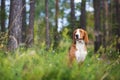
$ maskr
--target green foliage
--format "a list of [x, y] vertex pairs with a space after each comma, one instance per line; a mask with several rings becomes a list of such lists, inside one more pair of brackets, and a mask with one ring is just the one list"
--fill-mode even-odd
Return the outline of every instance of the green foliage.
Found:
[[67, 28], [64, 28], [62, 32], [62, 37], [66, 39], [69, 39], [69, 36], [67, 35], [69, 31]]
[[108, 58], [112, 60], [117, 60], [115, 59], [119, 58], [120, 53], [116, 48], [116, 43], [117, 45], [116, 40], [116, 38], [114, 36], [114, 40], [109, 41], [109, 45], [105, 46], [107, 47], [105, 49], [102, 45], [100, 48], [97, 52], [99, 54], [104, 55]]
[[5, 47], [7, 43], [8, 34], [7, 36], [8, 33], [6, 32], [0, 32], [0, 37], [1, 35], [0, 40], [0, 49], [3, 50], [1, 49], [5, 48]]
[[71, 41], [63, 40], [60, 42], [60, 46], [58, 50], [56, 51], [52, 51], [54, 50], [46, 51], [44, 47], [45, 46], [39, 47], [40, 46], [35, 46], [26, 50], [24, 48], [20, 48], [14, 52], [5, 52], [1, 50], [0, 51], [0, 79], [3, 80], [81, 80], [101, 80], [105, 79], [106, 80], [118, 80], [120, 79], [119, 75], [120, 69], [119, 70], [120, 62], [120, 58], [114, 61], [110, 61], [110, 63], [109, 63], [105, 60], [99, 60], [97, 56], [93, 55], [93, 48], [90, 46], [88, 46], [88, 55], [84, 63], [80, 66], [75, 62], [71, 68], [69, 67], [67, 63], [68, 63], [67, 55], [69, 46]]

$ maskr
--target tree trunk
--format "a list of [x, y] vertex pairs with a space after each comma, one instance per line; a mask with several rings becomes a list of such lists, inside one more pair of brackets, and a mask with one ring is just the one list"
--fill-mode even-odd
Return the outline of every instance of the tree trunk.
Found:
[[59, 9], [59, 2], [58, 4], [59, 0], [56, 0], [56, 5], [55, 3], [56, 7], [55, 5], [56, 11], [55, 18], [55, 22], [54, 35], [54, 42], [53, 49], [56, 49], [58, 45], [59, 41], [59, 35], [57, 30], [58, 28], [58, 21]]
[[22, 43], [25, 43], [26, 35], [26, 0], [22, 0], [23, 5], [21, 6], [23, 7], [22, 14]]
[[72, 30], [75, 29], [76, 25], [75, 27], [75, 11], [74, 0], [70, 0], [71, 12], [71, 28]]
[[118, 3], [117, 8], [117, 19], [118, 23], [117, 21], [118, 24], [117, 29], [118, 27], [118, 32], [117, 45], [117, 51], [118, 49], [120, 53], [120, 0], [118, 0], [117, 5]]
[[11, 0], [11, 4], [10, 8], [11, 6], [10, 11], [11, 9], [10, 14], [10, 18], [9, 29], [9, 33], [8, 46], [8, 50], [11, 50], [9, 51], [14, 50], [19, 47], [19, 46], [21, 42], [21, 35], [22, 21], [22, 14], [21, 16], [22, 12], [22, 0]]
[[105, 49], [106, 50], [107, 43], [108, 39], [109, 32], [108, 25], [108, 1], [106, 0], [102, 0], [102, 5], [103, 3], [102, 11], [103, 9], [102, 13], [103, 21], [102, 19], [103, 23], [103, 46]]
[[120, 53], [120, 0], [113, 0], [114, 4], [113, 9], [114, 7], [114, 11], [113, 14], [114, 12], [113, 19], [115, 22], [113, 23], [115, 26], [114, 25], [115, 29], [115, 34], [117, 35], [116, 42], [116, 48]]
[[45, 13], [46, 17], [45, 15], [46, 27], [46, 49], [48, 50], [50, 47], [50, 38], [49, 25], [48, 12], [48, 0], [45, 0]]
[[35, 0], [30, 0], [30, 10], [29, 23], [29, 27], [27, 32], [27, 36], [26, 43], [27, 47], [31, 47], [33, 45], [34, 41], [34, 23], [35, 9]]
[[9, 16], [9, 20], [8, 29], [9, 29], [12, 23], [11, 20], [12, 22], [11, 18], [12, 20], [11, 16], [12, 16], [11, 12], [12, 14], [12, 1], [10, 0], [10, 5]]
[[5, 19], [6, 15], [5, 8], [5, 0], [1, 0], [1, 32], [5, 32]]
[[93, 0], [94, 10], [94, 21], [95, 23], [94, 24], [95, 28], [94, 26], [95, 38], [94, 47], [94, 51], [97, 52], [101, 45], [102, 41], [101, 27], [101, 23], [100, 14], [100, 0]]
[[86, 30], [86, 0], [82, 0], [81, 6], [81, 10], [80, 23], [80, 27], [85, 30]]
[[70, 5], [71, 9], [70, 16], [70, 22], [69, 33], [68, 33], [71, 38], [72, 38], [73, 29], [74, 30], [77, 28], [75, 24], [75, 19], [76, 21], [75, 16], [75, 9], [74, 0], [70, 0]]

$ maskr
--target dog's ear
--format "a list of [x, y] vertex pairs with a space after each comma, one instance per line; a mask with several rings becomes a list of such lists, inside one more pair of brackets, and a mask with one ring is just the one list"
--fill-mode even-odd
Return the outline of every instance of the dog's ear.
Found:
[[86, 44], [89, 42], [88, 35], [86, 31], [84, 31], [84, 40]]

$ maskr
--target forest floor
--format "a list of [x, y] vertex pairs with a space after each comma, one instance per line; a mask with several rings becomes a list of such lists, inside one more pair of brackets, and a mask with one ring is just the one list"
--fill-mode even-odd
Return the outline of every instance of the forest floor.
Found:
[[[62, 47], [61, 47], [55, 51], [52, 50], [46, 51], [44, 45], [42, 48], [38, 46], [35, 46], [32, 48], [27, 49], [23, 48], [22, 47], [15, 51], [10, 53], [2, 50], [0, 50], [0, 80], [120, 80], [120, 57], [114, 60], [108, 59], [109, 58], [103, 59], [101, 59], [99, 54], [94, 54], [93, 52], [93, 48], [92, 46], [88, 46], [88, 54], [86, 59], [84, 63], [79, 67], [77, 63], [75, 62], [71, 68], [69, 66], [68, 68], [67, 60], [68, 46], [70, 45], [69, 42], [63, 43], [65, 42], [61, 42]], [[64, 47], [63, 45], [64, 43]]]

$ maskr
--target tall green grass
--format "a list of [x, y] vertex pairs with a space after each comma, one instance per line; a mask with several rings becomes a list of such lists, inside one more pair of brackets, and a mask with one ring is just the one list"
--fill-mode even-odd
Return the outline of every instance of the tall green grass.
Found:
[[[44, 46], [42, 47], [37, 46], [26, 50], [24, 48], [20, 48], [14, 52], [7, 52], [0, 50], [0, 80], [120, 80], [120, 58], [114, 61], [104, 60], [100, 60], [97, 55], [94, 55], [93, 52], [93, 48], [90, 47], [88, 50], [88, 55], [84, 63], [80, 66], [75, 62], [74, 63], [72, 67], [69, 67], [67, 63], [68, 63], [67, 59], [68, 47], [62, 44], [65, 44], [64, 41], [59, 44], [63, 46], [58, 49], [54, 51], [53, 50], [47, 51], [45, 50]], [[67, 45], [70, 45], [68, 44], [70, 43], [66, 42]]]

